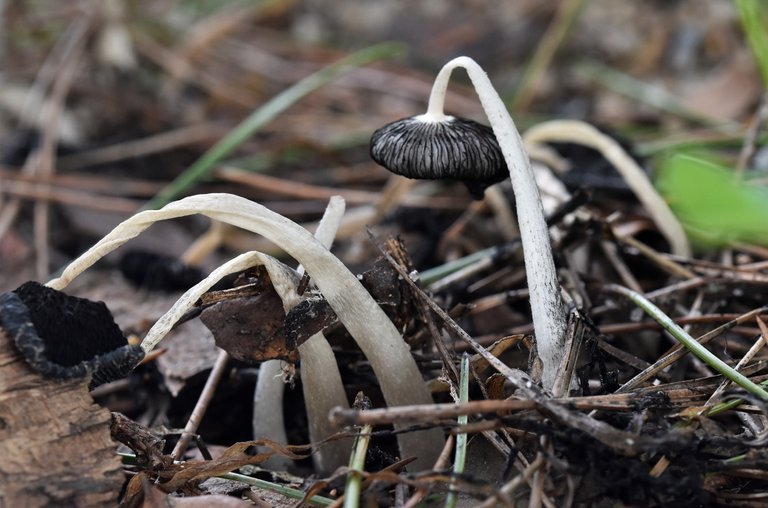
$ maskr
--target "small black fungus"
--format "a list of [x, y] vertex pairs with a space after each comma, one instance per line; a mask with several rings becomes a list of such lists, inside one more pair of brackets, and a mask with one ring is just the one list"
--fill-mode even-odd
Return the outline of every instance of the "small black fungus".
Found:
[[187, 265], [175, 257], [167, 256], [150, 252], [133, 250], [128, 252], [121, 258], [119, 266], [122, 274], [130, 282], [141, 289], [169, 291], [185, 290], [204, 279], [205, 275], [201, 270]]
[[509, 174], [504, 157], [492, 129], [485, 125], [469, 120], [449, 116], [435, 122], [422, 115], [395, 121], [375, 131], [371, 139], [370, 154], [375, 161], [393, 173], [415, 179], [443, 179], [463, 182], [477, 200], [483, 197], [484, 189], [507, 178]]
[[145, 355], [139, 346], [130, 346], [104, 303], [70, 296], [36, 282], [28, 282], [11, 292], [0, 294], [0, 326], [14, 343], [28, 364], [43, 376], [68, 379], [80, 378], [92, 373], [91, 387], [126, 376]]

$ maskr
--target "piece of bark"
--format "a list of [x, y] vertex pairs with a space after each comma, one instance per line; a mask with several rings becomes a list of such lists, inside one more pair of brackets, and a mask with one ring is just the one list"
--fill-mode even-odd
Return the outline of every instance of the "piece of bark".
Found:
[[94, 404], [88, 392], [88, 379], [61, 380], [44, 378], [32, 370], [23, 359], [4, 332], [0, 328], [0, 458], [0, 506], [14, 507], [71, 506], [83, 507], [116, 505], [123, 478], [120, 459], [115, 452], [115, 444], [110, 437], [110, 412]]

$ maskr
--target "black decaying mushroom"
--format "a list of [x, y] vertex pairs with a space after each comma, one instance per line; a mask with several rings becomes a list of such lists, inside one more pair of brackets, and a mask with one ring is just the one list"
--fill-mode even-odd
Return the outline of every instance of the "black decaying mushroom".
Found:
[[104, 303], [70, 296], [35, 282], [28, 282], [11, 292], [0, 294], [0, 326], [12, 340], [26, 361], [34, 370], [47, 377], [67, 379], [80, 378], [92, 373], [91, 388], [127, 375], [145, 355], [139, 346], [128, 345], [124, 336]]
[[415, 179], [436, 179], [462, 181], [475, 199], [482, 199], [486, 188], [507, 178], [509, 174], [505, 160], [493, 131], [490, 127], [471, 120], [451, 116], [428, 113], [395, 121], [375, 131], [371, 138], [370, 153], [375, 161], [393, 173]]

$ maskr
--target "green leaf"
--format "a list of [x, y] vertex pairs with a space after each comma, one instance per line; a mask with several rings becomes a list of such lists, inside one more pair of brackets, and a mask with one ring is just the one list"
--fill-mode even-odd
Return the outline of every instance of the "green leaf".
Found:
[[721, 166], [704, 157], [678, 153], [672, 156], [662, 163], [656, 185], [674, 213], [681, 221], [692, 242], [700, 247], [717, 247], [741, 243], [768, 245], [768, 187], [755, 181], [740, 179], [732, 169]]

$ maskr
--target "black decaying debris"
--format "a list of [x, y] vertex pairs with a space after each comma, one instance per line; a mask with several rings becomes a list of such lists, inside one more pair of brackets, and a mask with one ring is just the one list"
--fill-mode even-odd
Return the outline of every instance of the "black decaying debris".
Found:
[[30, 366], [44, 376], [68, 379], [84, 377], [92, 373], [91, 387], [126, 376], [145, 355], [139, 346], [130, 346], [104, 303], [70, 296], [36, 282], [27, 282], [12, 292], [0, 294], [0, 325], [16, 346]]
[[121, 272], [126, 279], [136, 286], [144, 289], [168, 291], [185, 290], [193, 286], [205, 278], [205, 274], [197, 268], [188, 266], [177, 258], [150, 252], [133, 250], [128, 252], [121, 258], [120, 265]]
[[505, 159], [491, 127], [470, 120], [454, 117], [447, 117], [442, 121], [428, 121], [422, 115], [407, 118], [388, 124], [374, 132], [370, 145], [370, 156], [378, 163], [394, 173], [414, 179], [440, 179], [462, 181], [476, 199], [482, 198], [485, 188], [506, 179], [509, 175]]

